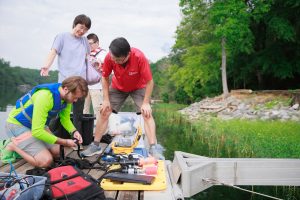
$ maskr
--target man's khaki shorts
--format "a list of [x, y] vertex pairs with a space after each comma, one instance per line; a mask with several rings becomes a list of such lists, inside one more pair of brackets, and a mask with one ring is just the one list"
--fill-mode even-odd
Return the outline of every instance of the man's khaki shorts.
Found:
[[7, 134], [10, 138], [14, 136], [14, 141], [18, 147], [24, 151], [28, 154], [34, 157], [35, 156], [40, 152], [45, 149], [51, 150], [49, 148], [53, 148], [55, 144], [49, 144], [38, 139], [32, 136], [31, 130], [25, 126], [13, 124], [7, 122], [6, 125], [6, 130]]
[[110, 88], [109, 91], [109, 96], [112, 109], [114, 111], [118, 112], [124, 103], [128, 96], [131, 96], [135, 104], [136, 110], [136, 112], [141, 112], [141, 107], [144, 99], [145, 93], [145, 88], [140, 89], [130, 92], [123, 92], [113, 88]]

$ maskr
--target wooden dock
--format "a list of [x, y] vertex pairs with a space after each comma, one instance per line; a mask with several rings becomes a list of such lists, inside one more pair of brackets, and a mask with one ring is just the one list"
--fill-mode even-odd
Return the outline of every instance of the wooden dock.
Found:
[[[170, 181], [168, 175], [167, 176], [167, 182], [168, 186], [166, 190], [160, 191], [144, 191], [140, 190], [132, 191], [120, 191], [116, 190], [110, 191], [105, 191], [105, 194], [106, 198], [110, 198], [120, 200], [152, 200], [159, 199], [168, 200], [172, 200], [174, 199], [170, 185]], [[32, 165], [28, 164], [25, 160], [21, 159], [16, 161], [13, 165], [15, 169], [18, 174], [25, 174], [28, 169], [32, 169], [33, 167]], [[98, 169], [85, 169], [84, 172], [88, 174], [97, 179], [105, 172]], [[77, 152], [71, 148], [65, 148], [65, 152], [66, 156], [74, 158], [78, 158]], [[4, 164], [0, 162], [0, 172], [10, 172], [11, 168], [9, 164]], [[95, 161], [97, 158], [97, 156], [94, 156], [86, 158], [91, 161]], [[101, 148], [104, 149], [107, 147], [107, 144], [101, 143]], [[169, 163], [170, 165], [170, 161], [166, 161], [165, 163]]]

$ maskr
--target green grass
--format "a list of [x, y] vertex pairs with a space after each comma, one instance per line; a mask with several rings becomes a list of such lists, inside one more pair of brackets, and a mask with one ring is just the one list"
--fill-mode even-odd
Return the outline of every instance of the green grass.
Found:
[[[174, 151], [182, 151], [208, 157], [233, 158], [300, 158], [300, 122], [260, 121], [235, 120], [223, 121], [219, 119], [210, 117], [210, 121], [203, 118], [196, 122], [191, 123], [178, 113], [177, 110], [182, 109], [185, 105], [167, 104], [157, 104], [154, 108], [154, 115], [157, 127], [157, 134], [158, 140], [166, 149], [165, 153], [166, 159], [173, 160]], [[241, 192], [237, 193], [232, 189], [221, 189], [217, 187], [213, 188], [201, 193], [194, 198], [199, 199], [263, 199], [258, 196], [252, 197]], [[300, 198], [300, 191], [299, 187], [257, 187], [256, 185], [255, 190], [281, 198], [286, 199], [296, 199]]]
[[[203, 139], [210, 147], [208, 155], [212, 157], [253, 157], [260, 158], [264, 157], [271, 158], [299, 158], [300, 154], [300, 123], [294, 122], [268, 121], [256, 121], [236, 120], [224, 121], [217, 119], [215, 119], [208, 122], [199, 121], [197, 124], [193, 125], [199, 138], [205, 138]], [[206, 136], [209, 135], [209, 138]]]
[[172, 158], [172, 151], [179, 150], [211, 157], [228, 157], [283, 158], [300, 158], [300, 123], [291, 121], [290, 122], [272, 121], [259, 121], [233, 120], [223, 121], [214, 117], [209, 121], [202, 119], [193, 123], [189, 122], [176, 111], [185, 105], [167, 104], [160, 104], [155, 107], [155, 119], [157, 123], [157, 129], [158, 135], [162, 142], [167, 148], [168, 159]]

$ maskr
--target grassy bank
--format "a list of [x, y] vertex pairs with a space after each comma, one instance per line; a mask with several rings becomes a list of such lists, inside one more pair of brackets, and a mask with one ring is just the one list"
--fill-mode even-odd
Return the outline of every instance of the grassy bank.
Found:
[[[157, 104], [154, 108], [155, 119], [157, 126], [157, 133], [159, 141], [166, 149], [165, 155], [167, 159], [173, 160], [173, 154], [175, 150], [182, 151], [204, 156], [213, 157], [226, 157], [231, 158], [235, 157], [256, 158], [299, 158], [300, 154], [300, 122], [262, 121], [255, 121], [237, 120], [223, 121], [216, 118], [202, 119], [196, 122], [190, 123], [176, 111], [186, 106], [175, 104]], [[214, 187], [194, 197], [198, 199], [261, 199], [259, 196], [251, 197], [251, 195], [242, 192], [232, 193], [233, 189]], [[291, 187], [258, 187], [253, 190], [259, 191], [285, 199], [296, 199], [300, 198], [299, 188]]]
[[260, 121], [232, 120], [224, 121], [216, 118], [202, 119], [193, 123], [189, 122], [176, 111], [185, 105], [171, 104], [159, 104], [155, 106], [155, 119], [157, 123], [157, 133], [160, 140], [167, 148], [166, 154], [168, 159], [172, 159], [172, 151], [179, 150], [211, 157], [230, 157], [283, 158], [300, 158], [300, 122]]

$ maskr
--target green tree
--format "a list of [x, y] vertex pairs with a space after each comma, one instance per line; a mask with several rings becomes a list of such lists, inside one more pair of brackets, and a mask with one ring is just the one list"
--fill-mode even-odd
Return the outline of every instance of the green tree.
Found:
[[182, 13], [182, 20], [176, 31], [176, 41], [169, 56], [154, 64], [156, 65], [154, 70], [156, 86], [158, 97], [167, 92], [170, 100], [183, 101], [181, 100], [195, 101], [205, 97], [222, 93], [226, 94], [228, 89], [244, 88], [255, 89], [295, 89], [300, 87], [300, 60], [300, 5], [299, 0], [248, 0], [244, 1], [234, 0], [216, 0], [212, 1], [196, 0], [181, 0], [180, 5]]
[[208, 82], [213, 83], [218, 82], [219, 78], [219, 71], [220, 61], [215, 59], [219, 52], [217, 44], [210, 25], [209, 25], [207, 16], [208, 12], [208, 4], [203, 1], [193, 1], [183, 0], [179, 2], [182, 8], [183, 18], [181, 23], [176, 32], [176, 41], [171, 56], [172, 64], [171, 79], [179, 92], [179, 87], [183, 89], [190, 99], [195, 100], [207, 95], [209, 95], [210, 91], [205, 95], [203, 91], [208, 87]]
[[[299, 29], [300, 31], [299, 23], [300, 17], [299, 12], [300, 8], [299, 1], [291, 0], [286, 1], [278, 0], [264, 2], [258, 1], [253, 1], [253, 9], [250, 10], [252, 15], [250, 27], [255, 38], [254, 45], [254, 52], [250, 54], [241, 53], [232, 59], [233, 67], [230, 73], [236, 78], [235, 82], [238, 85], [250, 85], [251, 83], [252, 88], [262, 89], [271, 88], [284, 89], [284, 85], [288, 85], [292, 88], [300, 88], [296, 81], [300, 74], [299, 55]], [[243, 72], [243, 75], [239, 77], [236, 73]], [[294, 84], [285, 84], [290, 82]], [[243, 66], [241, 70], [239, 66]], [[242, 78], [246, 76], [246, 80]]]
[[209, 14], [210, 23], [213, 27], [215, 36], [217, 37], [221, 44], [222, 52], [222, 65], [221, 63], [222, 79], [223, 93], [225, 97], [228, 95], [227, 75], [226, 70], [226, 59], [227, 61], [226, 48], [230, 49], [231, 53], [234, 54], [241, 52], [247, 53], [251, 53], [253, 50], [253, 42], [254, 38], [252, 33], [249, 27], [251, 14], [250, 14], [248, 5], [244, 1], [236, 0], [215, 0], [208, 12]]

